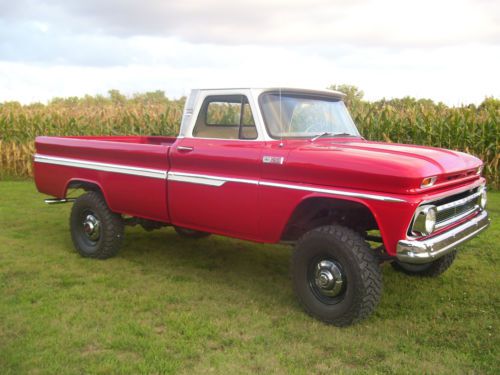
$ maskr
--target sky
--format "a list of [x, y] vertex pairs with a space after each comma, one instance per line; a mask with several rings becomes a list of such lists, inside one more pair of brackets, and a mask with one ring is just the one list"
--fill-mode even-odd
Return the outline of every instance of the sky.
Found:
[[332, 84], [352, 84], [363, 90], [367, 100], [408, 96], [431, 99], [453, 105], [479, 103], [487, 96], [500, 97], [500, 0], [260, 0], [181, 0], [177, 1], [165, 0], [0, 0], [0, 101], [16, 100], [25, 103], [37, 101], [46, 102], [54, 97], [106, 94], [109, 89], [117, 89], [126, 94], [162, 90], [171, 98], [186, 95], [193, 88], [242, 87], [293, 87], [324, 88]]

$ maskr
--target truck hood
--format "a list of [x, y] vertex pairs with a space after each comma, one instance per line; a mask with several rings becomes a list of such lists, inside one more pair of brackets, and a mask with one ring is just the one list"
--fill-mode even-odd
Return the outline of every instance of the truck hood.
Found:
[[359, 139], [353, 140], [344, 138], [335, 140], [327, 139], [304, 143], [293, 148], [289, 153], [286, 164], [286, 168], [288, 175], [298, 182], [312, 183], [323, 185], [398, 193], [416, 193], [422, 190], [420, 186], [425, 177], [438, 176], [435, 186], [437, 188], [460, 183], [467, 179], [479, 178], [476, 173], [482, 162], [475, 157], [461, 152], [422, 146], [364, 141]]

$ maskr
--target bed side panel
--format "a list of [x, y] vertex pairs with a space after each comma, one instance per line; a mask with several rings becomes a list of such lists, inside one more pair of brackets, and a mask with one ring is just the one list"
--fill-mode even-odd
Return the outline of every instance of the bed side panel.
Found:
[[66, 189], [71, 181], [80, 180], [94, 183], [101, 188], [111, 210], [124, 214], [165, 222], [169, 221], [167, 202], [167, 193], [166, 174], [169, 168], [168, 156], [169, 144], [153, 144], [135, 143], [56, 137], [37, 137], [36, 142], [36, 156], [34, 166], [35, 182], [39, 192], [58, 197], [65, 197]]

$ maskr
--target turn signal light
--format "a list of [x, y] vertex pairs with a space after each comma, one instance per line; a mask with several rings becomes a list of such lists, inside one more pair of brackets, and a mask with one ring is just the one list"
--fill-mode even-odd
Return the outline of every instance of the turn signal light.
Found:
[[421, 188], [427, 188], [433, 186], [437, 179], [437, 176], [433, 176], [431, 177], [427, 177], [423, 179], [421, 184]]

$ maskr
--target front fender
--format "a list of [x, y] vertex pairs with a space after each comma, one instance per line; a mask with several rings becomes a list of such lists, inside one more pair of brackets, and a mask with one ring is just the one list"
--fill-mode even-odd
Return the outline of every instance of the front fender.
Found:
[[275, 243], [280, 241], [288, 223], [297, 208], [306, 201], [312, 199], [320, 199], [349, 202], [359, 204], [366, 208], [372, 214], [381, 234], [385, 248], [389, 255], [396, 255], [396, 250], [397, 242], [406, 236], [406, 231], [417, 204], [416, 202], [398, 201], [397, 202], [358, 198], [358, 197], [345, 196], [297, 190], [282, 190], [271, 187], [262, 186], [260, 198], [263, 209], [260, 225], [260, 230], [263, 242], [273, 242]]

